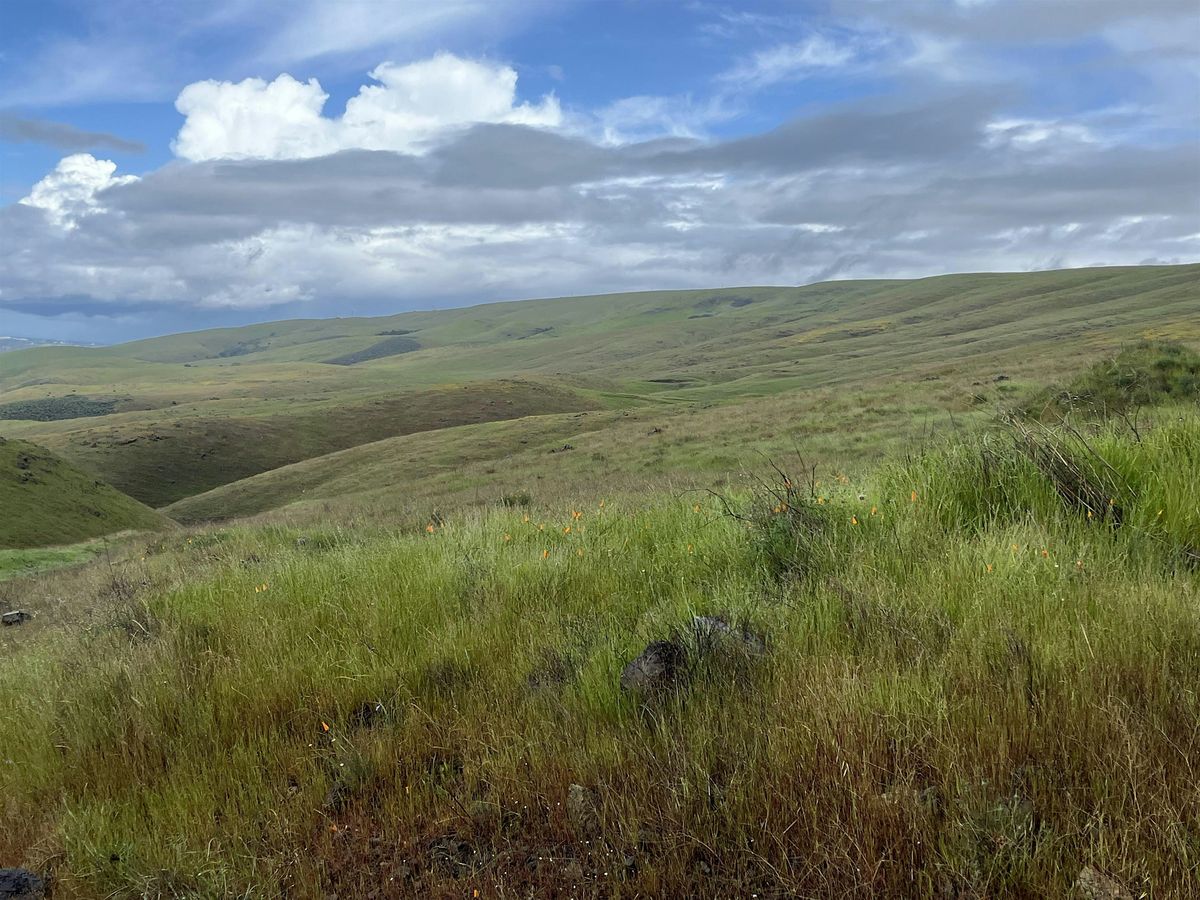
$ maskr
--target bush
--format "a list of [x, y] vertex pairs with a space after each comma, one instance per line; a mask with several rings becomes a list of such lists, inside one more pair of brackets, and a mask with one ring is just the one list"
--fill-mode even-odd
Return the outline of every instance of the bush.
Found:
[[38, 400], [18, 401], [0, 404], [0, 419], [42, 421], [56, 421], [76, 418], [104, 416], [115, 412], [116, 400], [98, 400], [82, 397], [58, 397]]
[[1135, 409], [1174, 400], [1200, 400], [1200, 354], [1177, 342], [1147, 340], [1123, 349], [1114, 357], [1098, 363], [1064, 387], [1043, 391], [1023, 405], [1022, 412], [1038, 418], [1061, 418], [1076, 410], [1092, 416], [1104, 417], [1123, 414]]

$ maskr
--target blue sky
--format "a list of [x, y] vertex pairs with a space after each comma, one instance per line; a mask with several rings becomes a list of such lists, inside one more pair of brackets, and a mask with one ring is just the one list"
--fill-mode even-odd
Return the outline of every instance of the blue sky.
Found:
[[1200, 14], [1191, 0], [844, 0], [730, 3], [678, 0], [442, 0], [108, 0], [5, 0], [0, 12], [0, 334], [112, 341], [171, 331], [288, 317], [383, 313], [527, 296], [1064, 266], [1194, 261], [1200, 257]]

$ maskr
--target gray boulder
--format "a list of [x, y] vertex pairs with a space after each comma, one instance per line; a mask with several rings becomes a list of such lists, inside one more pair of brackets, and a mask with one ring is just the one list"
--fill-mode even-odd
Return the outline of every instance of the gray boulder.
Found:
[[625, 691], [659, 692], [672, 686], [685, 674], [687, 659], [687, 652], [683, 644], [673, 641], [656, 641], [649, 644], [641, 654], [625, 666], [622, 672], [620, 681], [621, 689]]
[[763, 636], [745, 629], [733, 629], [722, 617], [696, 616], [693, 620], [693, 635], [697, 653], [701, 655], [717, 650], [734, 648], [739, 649], [752, 656], [761, 656], [766, 654], [767, 650], [766, 642]]
[[42, 900], [45, 896], [46, 885], [43, 879], [26, 869], [22, 868], [5, 868], [0, 870], [0, 900]]

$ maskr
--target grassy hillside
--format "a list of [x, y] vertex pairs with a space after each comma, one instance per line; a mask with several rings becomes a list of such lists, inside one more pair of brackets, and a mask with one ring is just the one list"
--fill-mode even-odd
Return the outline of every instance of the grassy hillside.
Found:
[[[180, 521], [194, 523], [275, 511], [292, 523], [336, 514], [341, 517], [422, 514], [441, 507], [500, 502], [518, 495], [544, 503], [564, 501], [580, 490], [637, 495], [651, 489], [718, 489], [764, 467], [766, 458], [799, 457], [822, 472], [852, 474], [874, 466], [881, 458], [926, 446], [938, 436], [978, 429], [1019, 397], [1025, 410], [1049, 421], [1073, 411], [1092, 419], [1107, 413], [1137, 416], [1136, 407], [1200, 397], [1200, 355], [1177, 342], [1142, 341], [1119, 350], [1070, 378], [1068, 386], [1042, 389], [1027, 380], [1028, 362], [994, 377], [988, 361], [838, 388], [795, 392], [722, 404], [677, 403], [615, 411], [597, 411], [448, 429], [381, 441], [271, 471], [182, 500], [165, 510]], [[1054, 373], [1074, 359], [1067, 351], [1050, 363], [1036, 362], [1039, 372]]]
[[[1200, 735], [1200, 412], [1192, 402], [1149, 413], [1135, 434], [1119, 424], [1072, 430], [1021, 424], [934, 442], [852, 480], [794, 470], [711, 495], [653, 494], [620, 503], [582, 486], [567, 502], [464, 511], [399, 527], [229, 527], [156, 540], [88, 585], [80, 574], [50, 577], [29, 589], [32, 607], [67, 593], [81, 599], [74, 632], [31, 631], [1, 662], [0, 794], [7, 803], [0, 859], [52, 873], [65, 896], [383, 896], [387, 897], [836, 896], [1069, 897], [1080, 878], [1110, 880], [1117, 895], [1187, 898], [1200, 894], [1200, 802], [1196, 790]], [[623, 670], [653, 642], [669, 673], [639, 688]]]
[[45, 443], [90, 471], [99, 472], [115, 486], [149, 505], [161, 506], [226, 483], [305, 459], [390, 436], [552, 412], [594, 408], [596, 402], [569, 390], [526, 380], [506, 380], [357, 397], [341, 401], [280, 400], [251, 414], [240, 414], [235, 407], [218, 414], [215, 403], [204, 409], [186, 409], [173, 415], [124, 415], [89, 421], [89, 427], [44, 433]]
[[[443, 427], [595, 407], [647, 413], [783, 396], [816, 389], [905, 383], [915, 403], [962, 408], [1000, 373], [1048, 384], [1085, 360], [1145, 336], [1200, 341], [1200, 265], [940, 277], [911, 281], [839, 282], [809, 286], [663, 292], [529, 301], [366, 319], [281, 322], [167, 337], [102, 349], [52, 348], [0, 356], [0, 405], [25, 404], [57, 421], [0, 420], [0, 433], [38, 441], [88, 470], [155, 505], [174, 502], [259, 472], [390, 437]], [[518, 379], [532, 386], [510, 411], [486, 408], [500, 379]], [[696, 428], [732, 445], [746, 433], [715, 409]], [[61, 410], [105, 408], [111, 415], [59, 420]], [[652, 455], [638, 458], [624, 474], [663, 470]], [[494, 469], [523, 447], [500, 441]], [[448, 403], [447, 384], [464, 388], [463, 403]], [[948, 383], [961, 393], [947, 400]], [[449, 436], [447, 446], [470, 439]]]
[[163, 511], [182, 522], [197, 523], [278, 510], [291, 523], [329, 517], [389, 519], [471, 504], [493, 504], [524, 496], [539, 504], [565, 502], [582, 490], [608, 496], [639, 495], [654, 490], [718, 489], [763, 466], [766, 456], [801, 456], [825, 472], [853, 473], [874, 465], [884, 456], [929, 442], [935, 435], [977, 425], [994, 414], [995, 404], [1016, 389], [1011, 382], [974, 386], [957, 378], [909, 378], [886, 384], [868, 383], [853, 389], [826, 389], [720, 404], [683, 403], [555, 415], [445, 429], [383, 440], [266, 472], [174, 503]]
[[161, 528], [167, 520], [158, 513], [68, 464], [41, 447], [25, 442], [0, 438], [0, 545], [0, 549], [27, 548], [74, 543], [90, 538], [126, 530], [145, 530]]

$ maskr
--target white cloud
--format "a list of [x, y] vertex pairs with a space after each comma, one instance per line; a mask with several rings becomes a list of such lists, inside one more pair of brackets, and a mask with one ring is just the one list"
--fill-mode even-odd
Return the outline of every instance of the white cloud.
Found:
[[985, 126], [987, 145], [994, 147], [1006, 145], [1021, 149], [1025, 149], [1045, 145], [1061, 145], [1096, 144], [1098, 139], [1091, 129], [1083, 124], [1053, 120], [1021, 119], [1010, 118], [992, 121]]
[[326, 154], [338, 149], [333, 121], [322, 117], [321, 112], [328, 96], [314, 78], [302, 83], [284, 73], [270, 83], [254, 78], [237, 83], [210, 81], [197, 82], [184, 88], [176, 101], [176, 109], [185, 116], [185, 121], [171, 147], [177, 155], [192, 160], [223, 158], [299, 158]]
[[25, 205], [42, 209], [54, 223], [67, 229], [75, 228], [80, 217], [103, 211], [96, 198], [97, 193], [115, 185], [126, 184], [138, 180], [136, 176], [115, 176], [116, 164], [109, 160], [99, 160], [87, 153], [71, 155], [61, 159], [54, 170], [34, 185], [29, 195], [18, 202]]
[[207, 81], [187, 85], [179, 95], [175, 107], [187, 118], [172, 146], [177, 155], [190, 160], [259, 158], [264, 159], [312, 158], [347, 148], [415, 152], [447, 130], [475, 123], [506, 123], [555, 128], [564, 119], [557, 99], [549, 94], [536, 104], [516, 102], [517, 72], [509, 66], [469, 60], [443, 53], [429, 59], [404, 65], [384, 62], [369, 74], [376, 84], [366, 85], [347, 103], [344, 115], [337, 119], [321, 115], [328, 96], [314, 78], [303, 83], [284, 73], [271, 82], [251, 78], [238, 83]]
[[633, 96], [619, 99], [595, 113], [596, 129], [584, 129], [597, 131], [599, 139], [608, 144], [620, 144], [663, 137], [703, 137], [709, 125], [732, 118], [736, 114], [724, 105], [719, 97], [699, 104], [692, 97], [649, 96]]
[[[385, 3], [353, 2], [346, 0], [269, 0], [277, 24], [257, 55], [257, 62], [290, 64], [321, 58], [362, 58], [366, 54], [378, 59], [386, 48], [413, 47], [440, 36], [460, 38], [476, 31], [484, 31], [494, 36], [519, 25], [533, 13], [545, 14], [547, 10], [519, 0], [390, 0]], [[250, 4], [251, 10], [261, 4]]]
[[759, 51], [721, 75], [719, 80], [731, 86], [749, 89], [757, 89], [781, 82], [799, 78], [816, 71], [841, 67], [856, 59], [855, 49], [847, 43], [835, 41], [826, 35], [814, 34], [799, 42], [783, 44]]

